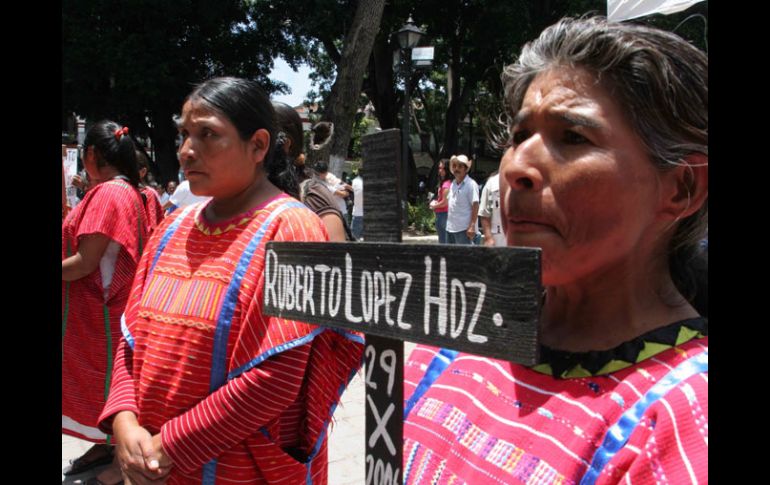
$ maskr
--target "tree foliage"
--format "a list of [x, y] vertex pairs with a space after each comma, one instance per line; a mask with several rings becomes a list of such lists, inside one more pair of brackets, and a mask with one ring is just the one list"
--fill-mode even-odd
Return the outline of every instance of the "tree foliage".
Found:
[[236, 0], [178, 0], [174, 2], [159, 2], [148, 0], [128, 0], [118, 3], [105, 0], [65, 0], [62, 5], [63, 91], [63, 113], [75, 112], [93, 122], [104, 117], [114, 119], [129, 126], [135, 136], [151, 136], [163, 180], [174, 178], [178, 166], [174, 151], [175, 129], [171, 116], [180, 110], [183, 99], [194, 84], [216, 75], [233, 75], [256, 79], [270, 92], [286, 88], [268, 79], [274, 57], [280, 53], [291, 59], [296, 52], [281, 30], [280, 16], [274, 9], [248, 10], [243, 2]]
[[[536, 37], [541, 30], [565, 15], [606, 14], [606, 0], [405, 0], [386, 2], [366, 65], [362, 88], [366, 96], [347, 94], [330, 105], [332, 89], [341, 72], [351, 70], [342, 63], [346, 35], [353, 31], [355, 11], [368, 0], [183, 0], [172, 2], [129, 0], [117, 3], [106, 0], [65, 0], [62, 4], [63, 94], [62, 119], [72, 111], [92, 121], [107, 117], [128, 125], [135, 135], [151, 137], [164, 181], [177, 172], [174, 142], [176, 134], [172, 119], [192, 85], [215, 75], [233, 75], [256, 79], [270, 92], [285, 92], [287, 86], [269, 79], [274, 57], [281, 55], [292, 68], [302, 62], [310, 64], [316, 91], [307, 100], [319, 102], [325, 120], [342, 105], [349, 112], [345, 122], [354, 128], [353, 113], [371, 101], [382, 129], [399, 127], [405, 85], [393, 65], [393, 51], [399, 48], [393, 35], [410, 16], [427, 32], [423, 44], [436, 47], [432, 70], [417, 73], [411, 80], [412, 98], [424, 108], [413, 112], [422, 131], [432, 133], [439, 146], [431, 154], [435, 160], [457, 151], [465, 117], [472, 110], [475, 134], [495, 124], [502, 107], [500, 73], [503, 66], [513, 61], [525, 42]], [[705, 21], [708, 15], [708, 2], [702, 2], [677, 15], [654, 15], [633, 21], [672, 30], [707, 51]]]

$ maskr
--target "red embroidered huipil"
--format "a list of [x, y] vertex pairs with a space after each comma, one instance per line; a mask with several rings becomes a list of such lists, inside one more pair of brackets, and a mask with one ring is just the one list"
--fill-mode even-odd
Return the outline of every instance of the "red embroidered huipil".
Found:
[[145, 208], [147, 216], [148, 232], [151, 233], [164, 218], [164, 213], [158, 196], [156, 191], [149, 187], [144, 187], [140, 190], [145, 197]]
[[[708, 336], [690, 340], [623, 369], [603, 375], [559, 379], [514, 363], [462, 353], [457, 354], [425, 391], [420, 391], [404, 423], [403, 474], [405, 484], [608, 484], [708, 483], [708, 388], [707, 357]], [[418, 345], [405, 364], [404, 394], [410, 402], [434, 362], [446, 362], [435, 347]]]
[[344, 387], [360, 365], [364, 345], [360, 336], [262, 314], [265, 244], [269, 241], [323, 241], [329, 239], [319, 218], [294, 199], [284, 196], [224, 223], [210, 225], [202, 219], [203, 202], [168, 215], [154, 233], [138, 269], [126, 315], [124, 334], [117, 356], [111, 392], [101, 418], [102, 429], [110, 430], [112, 415], [124, 409], [136, 412], [140, 424], [152, 433], [161, 433], [163, 447], [175, 463], [168, 480], [169, 484], [212, 483], [326, 483], [327, 467], [325, 436], [330, 417]]
[[[103, 234], [115, 242], [108, 250], [113, 256], [104, 258], [96, 271], [75, 281], [62, 283], [62, 433], [97, 442], [105, 442], [106, 437], [97, 427], [97, 419], [106, 399], [113, 360], [120, 336], [120, 318], [125, 308], [137, 264], [141, 255], [142, 247], [147, 241], [145, 214], [140, 193], [126, 181], [117, 178], [97, 185], [87, 192], [84, 198], [68, 215], [62, 225], [62, 260], [77, 253], [79, 236], [94, 234]], [[105, 293], [106, 282], [110, 282]]]

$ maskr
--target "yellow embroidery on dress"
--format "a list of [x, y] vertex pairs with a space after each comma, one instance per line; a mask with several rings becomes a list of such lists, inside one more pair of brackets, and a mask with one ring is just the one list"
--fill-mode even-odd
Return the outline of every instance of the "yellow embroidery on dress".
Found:
[[256, 211], [249, 216], [244, 217], [238, 221], [230, 224], [224, 229], [220, 228], [216, 228], [212, 231], [204, 222], [199, 219], [203, 216], [196, 214], [194, 221], [196, 228], [206, 235], [210, 236], [212, 235], [217, 236], [225, 233], [241, 225], [246, 224], [255, 219], [258, 215], [266, 210], [271, 209], [271, 204], [267, 207]]
[[562, 376], [563, 378], [578, 377], [590, 377], [593, 375], [579, 364], [574, 367], [566, 372]]
[[500, 391], [492, 382], [488, 381], [485, 383], [487, 384], [487, 388], [490, 392], [496, 396], [500, 396]]
[[682, 326], [679, 330], [678, 335], [676, 341], [676, 345], [680, 345], [684, 343], [697, 337], [702, 337], [699, 331], [688, 328], [689, 327]]
[[214, 325], [206, 324], [202, 322], [195, 321], [183, 318], [161, 315], [145, 310], [140, 310], [138, 313], [138, 317], [152, 319], [159, 322], [164, 323], [184, 326], [206, 331], [212, 331], [216, 328]]
[[652, 342], [644, 342], [644, 347], [639, 353], [637, 357], [637, 362], [640, 362], [660, 353], [672, 347], [671, 345], [664, 344]]
[[537, 372], [548, 375], [552, 375], [553, 371], [551, 365], [548, 363], [542, 363], [532, 367], [531, 368], [531, 369]]
[[185, 270], [171, 267], [161, 266], [157, 266], [154, 271], [156, 273], [163, 273], [181, 277], [187, 279], [191, 276], [190, 272]]
[[231, 274], [224, 274], [220, 272], [208, 270], [201, 269], [195, 271], [192, 276], [195, 277], [201, 277], [215, 279], [227, 284], [229, 284], [231, 280]]
[[609, 374], [628, 367], [634, 364], [623, 360], [619, 360], [613, 359], [603, 366], [595, 375], [604, 375]]

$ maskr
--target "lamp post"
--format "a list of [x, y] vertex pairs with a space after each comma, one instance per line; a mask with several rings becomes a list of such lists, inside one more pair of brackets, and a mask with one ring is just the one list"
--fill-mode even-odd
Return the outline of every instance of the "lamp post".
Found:
[[413, 22], [411, 14], [406, 23], [397, 33], [397, 37], [402, 53], [402, 59], [404, 63], [404, 84], [405, 88], [402, 123], [402, 159], [401, 180], [402, 202], [402, 223], [405, 228], [408, 224], [407, 208], [408, 202], [408, 153], [409, 133], [410, 125], [409, 120], [410, 112], [409, 108], [411, 95], [410, 90], [410, 85], [412, 70], [412, 49], [417, 46], [424, 33]]

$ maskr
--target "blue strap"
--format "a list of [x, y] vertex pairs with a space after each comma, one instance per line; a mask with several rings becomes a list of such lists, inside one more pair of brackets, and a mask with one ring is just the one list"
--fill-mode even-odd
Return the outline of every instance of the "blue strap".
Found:
[[165, 215], [166, 216], [170, 215], [172, 213], [177, 209], [178, 209], [178, 206], [177, 206], [172, 203], [166, 210]]
[[179, 227], [182, 221], [195, 206], [194, 204], [186, 207], [180, 215], [167, 227], [165, 232], [161, 239], [157, 249], [149, 272], [147, 278], [150, 276], [159, 258], [170, 239]]
[[130, 332], [127, 326], [125, 318], [125, 313], [122, 313], [120, 321], [120, 326], [122, 334], [125, 339], [132, 350], [133, 350], [135, 346], [135, 342], [133, 337]]
[[[240, 258], [230, 282], [218, 317], [214, 340], [210, 378], [210, 393], [214, 392], [226, 382], [226, 354], [228, 337], [243, 277], [267, 229], [277, 215], [289, 208], [306, 206], [296, 201], [290, 201], [276, 207], [261, 225], [250, 241]], [[217, 460], [214, 459], [203, 466], [202, 485], [215, 485]]]
[[201, 481], [202, 485], [215, 485], [216, 475], [217, 460], [214, 459], [204, 464], [202, 474], [202, 479]]
[[212, 356], [212, 365], [210, 379], [210, 392], [214, 392], [226, 382], [227, 376], [226, 354], [228, 338], [233, 316], [240, 291], [242, 280], [258, 247], [268, 228], [275, 218], [286, 209], [305, 207], [301, 202], [291, 200], [275, 208], [260, 226], [243, 252], [234, 272], [227, 290], [217, 321], [217, 327], [215, 332]]
[[[186, 216], [194, 207], [194, 204], [185, 208], [183, 212], [167, 227], [162, 237], [155, 254], [149, 271], [145, 278], [145, 282], [148, 281], [153, 271], [155, 266], [167, 244], [179, 227], [182, 221]], [[127, 326], [125, 319], [125, 313], [121, 317], [121, 330], [123, 335], [132, 350], [136, 344]]]
[[682, 382], [695, 375], [708, 372], [708, 352], [707, 350], [681, 363], [653, 386], [643, 397], [624, 413], [614, 425], [609, 428], [601, 445], [596, 451], [592, 459], [591, 464], [580, 482], [581, 485], [593, 485], [606, 465], [619, 450], [623, 448], [648, 408]]
[[411, 410], [416, 403], [428, 389], [438, 378], [456, 357], [459, 353], [458, 351], [442, 348], [433, 358], [421, 380], [411, 397], [406, 401], [404, 408], [404, 421], [407, 418]]

